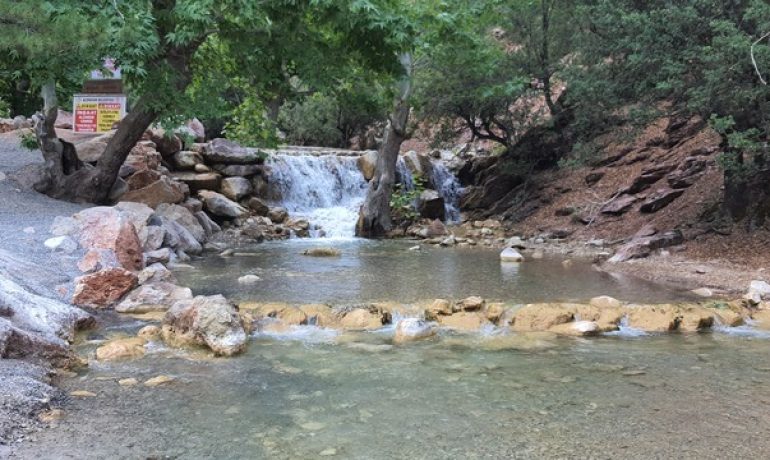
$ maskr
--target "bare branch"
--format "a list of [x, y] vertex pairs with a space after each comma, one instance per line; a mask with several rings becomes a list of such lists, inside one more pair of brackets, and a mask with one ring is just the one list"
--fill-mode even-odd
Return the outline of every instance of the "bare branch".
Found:
[[769, 37], [770, 37], [770, 31], [757, 40], [751, 45], [751, 57], [753, 65], [761, 83], [764, 85], [767, 85], [767, 81], [763, 77], [760, 71], [755, 57], [754, 50], [755, 46], [759, 44], [762, 41]]

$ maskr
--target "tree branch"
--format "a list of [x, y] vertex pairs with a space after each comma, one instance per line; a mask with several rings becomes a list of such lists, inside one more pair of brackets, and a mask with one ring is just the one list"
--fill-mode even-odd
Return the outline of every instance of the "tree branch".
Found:
[[767, 81], [763, 77], [760, 71], [755, 57], [754, 50], [755, 46], [765, 39], [770, 37], [770, 31], [757, 40], [751, 45], [751, 59], [755, 70], [761, 83], [764, 85], [767, 85]]

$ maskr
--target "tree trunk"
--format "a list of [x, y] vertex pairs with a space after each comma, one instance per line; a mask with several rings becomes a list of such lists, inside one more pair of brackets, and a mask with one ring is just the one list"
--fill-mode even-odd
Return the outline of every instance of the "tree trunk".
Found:
[[147, 109], [141, 98], [136, 105], [120, 123], [117, 130], [106, 146], [105, 150], [95, 167], [84, 164], [77, 157], [75, 147], [71, 144], [58, 138], [54, 126], [57, 116], [58, 108], [54, 82], [50, 82], [43, 86], [41, 91], [44, 101], [44, 113], [42, 118], [37, 117], [35, 128], [39, 143], [45, 162], [41, 178], [33, 187], [39, 192], [47, 194], [53, 198], [76, 202], [84, 202], [107, 205], [110, 201], [110, 194], [115, 183], [121, 166], [132, 149], [157, 116], [155, 112]]
[[360, 210], [356, 231], [357, 236], [372, 238], [385, 236], [393, 227], [391, 216], [390, 202], [396, 176], [396, 168], [400, 147], [406, 136], [406, 129], [410, 110], [409, 101], [412, 90], [412, 58], [408, 52], [399, 57], [405, 72], [399, 84], [399, 91], [393, 111], [390, 116], [383, 143], [379, 151], [374, 176], [370, 182], [366, 198]]

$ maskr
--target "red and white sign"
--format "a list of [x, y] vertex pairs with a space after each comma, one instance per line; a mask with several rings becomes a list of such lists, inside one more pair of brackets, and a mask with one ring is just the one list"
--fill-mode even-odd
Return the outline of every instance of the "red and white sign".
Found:
[[127, 109], [126, 96], [121, 94], [109, 95], [78, 94], [74, 96], [73, 109], [74, 119], [73, 130], [77, 133], [103, 133], [112, 130], [114, 125], [122, 119], [126, 114]]

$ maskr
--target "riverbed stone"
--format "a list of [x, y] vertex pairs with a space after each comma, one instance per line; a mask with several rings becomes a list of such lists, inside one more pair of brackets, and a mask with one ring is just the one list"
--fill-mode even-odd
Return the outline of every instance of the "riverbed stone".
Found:
[[567, 323], [561, 324], [549, 328], [549, 331], [559, 335], [576, 336], [583, 337], [596, 335], [601, 332], [599, 325], [595, 322], [591, 321], [575, 321]]
[[249, 199], [244, 201], [244, 205], [253, 211], [256, 215], [261, 216], [266, 216], [270, 213], [270, 209], [266, 202], [260, 198], [256, 197], [250, 197]]
[[486, 319], [481, 313], [475, 312], [459, 312], [451, 315], [438, 317], [439, 324], [443, 327], [463, 331], [477, 331], [484, 325], [489, 324]]
[[192, 299], [178, 301], [168, 311], [163, 321], [163, 336], [165, 341], [173, 345], [188, 345], [192, 344], [206, 346], [218, 355], [229, 356], [242, 352], [245, 348], [247, 343], [247, 337], [240, 317], [235, 307], [221, 295], [212, 296], [198, 296]]
[[337, 325], [338, 319], [332, 312], [332, 310], [330, 306], [323, 304], [308, 304], [299, 306], [300, 310], [306, 315], [306, 324], [322, 327], [333, 327]]
[[341, 252], [339, 249], [328, 247], [318, 247], [316, 248], [312, 248], [305, 250], [302, 254], [306, 256], [315, 257], [337, 257], [341, 256]]
[[483, 309], [486, 303], [484, 299], [478, 296], [471, 296], [457, 302], [454, 307], [455, 311], [479, 311]]
[[670, 305], [644, 305], [629, 307], [628, 314], [628, 323], [630, 327], [648, 332], [664, 332], [673, 331], [677, 329], [681, 320], [681, 317], [676, 310]]
[[275, 207], [271, 208], [267, 216], [273, 223], [278, 224], [282, 224], [288, 217], [288, 212], [285, 208], [281, 207]]
[[212, 214], [216, 216], [228, 218], [246, 217], [248, 215], [248, 211], [242, 206], [219, 193], [207, 190], [201, 190], [198, 194], [204, 204], [205, 209]]
[[513, 262], [515, 263], [524, 261], [524, 257], [515, 249], [511, 248], [505, 248], [500, 254], [500, 258], [501, 262]]
[[418, 318], [406, 318], [399, 321], [396, 325], [395, 335], [393, 341], [397, 344], [401, 344], [429, 338], [436, 334], [436, 329], [435, 324]]
[[161, 263], [155, 263], [150, 265], [149, 265], [138, 274], [138, 280], [139, 284], [144, 284], [158, 282], [175, 282], [175, 278], [172, 272]]
[[620, 308], [623, 304], [618, 300], [609, 296], [598, 296], [590, 299], [589, 304], [592, 306], [599, 308]]
[[369, 311], [368, 309], [358, 308], [345, 314], [340, 321], [340, 325], [345, 329], [354, 330], [364, 330], [377, 329], [383, 326], [382, 316], [378, 313]]
[[140, 329], [137, 333], [137, 337], [143, 338], [147, 340], [153, 340], [159, 338], [161, 334], [161, 328], [155, 325], [148, 325]]
[[142, 285], [131, 292], [115, 306], [115, 310], [121, 313], [144, 313], [158, 311], [166, 311], [175, 303], [180, 300], [193, 299], [192, 291], [186, 287], [181, 287], [171, 283], [165, 282], [156, 282]]
[[574, 311], [570, 308], [564, 306], [559, 304], [540, 303], [542, 304], [531, 304], [523, 306], [515, 312], [513, 322], [511, 329], [515, 331], [545, 331], [550, 329], [555, 326], [570, 322], [574, 319]]
[[144, 356], [146, 339], [138, 337], [132, 337], [130, 338], [123, 338], [112, 340], [98, 347], [96, 351], [96, 357], [98, 361], [110, 361], [128, 359], [135, 359]]
[[86, 306], [96, 308], [105, 308], [111, 306], [118, 301], [138, 284], [138, 278], [136, 274], [127, 270], [120, 268], [112, 268], [81, 276], [74, 281], [76, 285], [72, 300], [72, 303], [79, 306]]
[[142, 384], [146, 387], [155, 387], [167, 385], [175, 381], [176, 380], [174, 377], [165, 375], [160, 375], [149, 379]]
[[446, 299], [436, 299], [425, 309], [425, 316], [427, 319], [436, 320], [438, 316], [442, 316], [451, 315], [453, 311], [452, 303]]
[[145, 252], [144, 255], [145, 265], [151, 265], [157, 263], [167, 263], [171, 260], [173, 253], [170, 248], [162, 248], [157, 250]]

